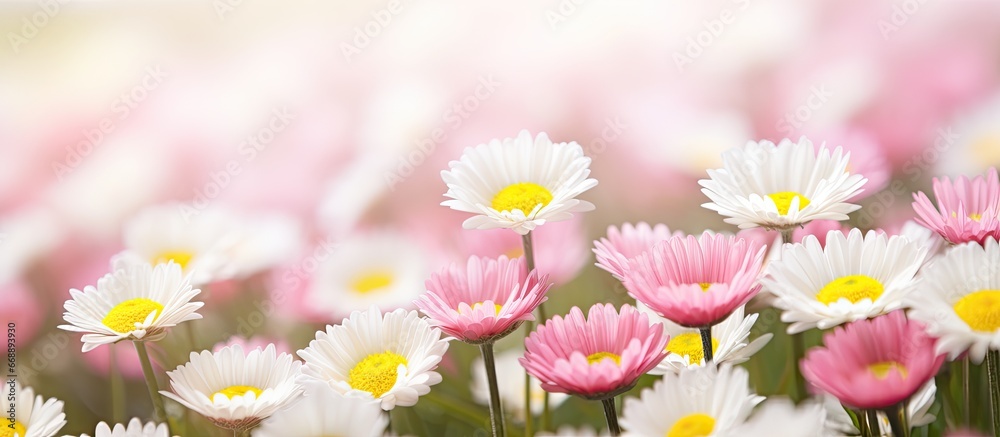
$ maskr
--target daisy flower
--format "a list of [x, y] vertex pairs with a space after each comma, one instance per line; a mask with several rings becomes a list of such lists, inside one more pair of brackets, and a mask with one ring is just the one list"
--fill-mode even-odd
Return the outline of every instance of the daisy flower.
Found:
[[424, 282], [431, 272], [425, 251], [418, 243], [406, 235], [391, 231], [376, 231], [365, 233], [356, 233], [338, 242], [325, 257], [321, 258], [303, 300], [311, 313], [326, 315], [336, 320], [349, 316], [352, 312], [365, 310], [374, 305], [387, 312], [400, 308], [412, 308], [413, 302], [424, 291]]
[[[495, 361], [498, 383], [498, 392], [506, 412], [513, 414], [517, 420], [523, 421], [525, 410], [525, 370], [517, 361], [523, 354], [523, 349], [511, 349], [496, 354]], [[478, 403], [489, 406], [490, 396], [487, 377], [482, 357], [477, 357], [473, 362], [471, 369], [472, 379], [470, 389], [473, 397]], [[530, 395], [532, 403], [532, 410], [534, 414], [541, 414], [543, 410], [544, 391], [537, 379], [532, 378]], [[554, 409], [570, 397], [563, 393], [552, 393], [549, 398], [550, 406]]]
[[449, 162], [449, 169], [440, 173], [449, 190], [444, 196], [451, 198], [441, 204], [474, 215], [462, 224], [467, 229], [510, 228], [519, 234], [524, 235], [549, 221], [560, 221], [572, 218], [572, 213], [594, 210], [594, 204], [575, 198], [597, 185], [597, 180], [589, 178], [591, 159], [584, 156], [583, 148], [575, 142], [553, 144], [544, 132], [533, 138], [525, 129], [515, 138], [495, 139], [488, 143], [465, 149], [460, 160]]
[[433, 327], [415, 311], [397, 310], [384, 314], [374, 306], [365, 311], [356, 311], [340, 325], [327, 327], [325, 332], [319, 331], [306, 349], [298, 351], [298, 355], [305, 360], [303, 375], [328, 383], [334, 390], [344, 395], [379, 400], [381, 408], [387, 411], [399, 406], [414, 406], [419, 397], [430, 392], [430, 387], [443, 380], [435, 370], [448, 348], [448, 340], [441, 338], [441, 331]]
[[936, 232], [953, 244], [960, 244], [972, 241], [982, 244], [988, 238], [1000, 239], [1000, 179], [996, 168], [990, 168], [986, 174], [970, 179], [964, 176], [960, 177], [953, 182], [947, 177], [942, 179], [934, 178], [933, 188], [937, 203], [936, 207], [923, 192], [915, 193], [913, 205], [919, 223]]
[[189, 362], [173, 371], [167, 372], [173, 392], [161, 391], [163, 395], [206, 417], [210, 421], [221, 428], [242, 431], [251, 429], [276, 412], [287, 407], [299, 398], [304, 389], [295, 381], [301, 374], [301, 363], [288, 354], [277, 354], [272, 344], [263, 350], [258, 349], [245, 353], [241, 346], [235, 345], [214, 353], [207, 351], [191, 353]]
[[895, 406], [908, 399], [934, 377], [944, 360], [944, 355], [937, 355], [934, 346], [935, 340], [925, 332], [923, 324], [908, 320], [902, 311], [895, 311], [886, 315], [867, 320], [853, 322], [825, 335], [823, 339], [824, 346], [810, 349], [800, 364], [803, 377], [819, 391], [837, 397], [846, 407], [858, 409], [884, 409]]
[[[746, 316], [742, 305], [722, 322], [712, 326], [713, 361], [719, 364], [725, 363], [738, 364], [748, 361], [750, 357], [766, 345], [773, 336], [769, 333], [760, 336], [751, 342], [749, 338], [753, 327], [758, 318], [758, 314], [751, 314]], [[656, 313], [640, 302], [636, 304], [640, 312], [645, 313], [652, 323], [662, 323], [666, 335], [670, 338], [666, 346], [667, 356], [650, 374], [660, 375], [670, 372], [676, 373], [686, 368], [705, 366], [704, 353], [700, 332], [696, 329], [685, 328], [657, 315]]]
[[744, 368], [725, 365], [720, 367], [710, 366], [682, 370], [679, 374], [668, 373], [650, 389], [643, 390], [639, 398], [629, 397], [624, 400], [624, 414], [621, 420], [626, 436], [671, 436], [675, 435], [692, 436], [724, 436], [745, 422], [757, 404], [765, 399], [750, 391], [748, 373]]
[[950, 248], [923, 272], [919, 292], [911, 293], [906, 302], [911, 309], [910, 316], [925, 323], [930, 334], [938, 338], [937, 351], [947, 353], [951, 360], [968, 351], [971, 359], [976, 363], [982, 362], [988, 350], [997, 348], [1000, 343], [1000, 265], [1000, 243], [990, 237], [981, 245], [972, 242]]
[[192, 284], [201, 285], [222, 280], [241, 278], [273, 266], [291, 257], [299, 248], [300, 237], [298, 227], [287, 218], [275, 216], [261, 217], [243, 217], [218, 209], [195, 210], [190, 206], [182, 204], [167, 204], [150, 207], [142, 211], [126, 223], [123, 236], [126, 249], [114, 257], [114, 262], [122, 263], [154, 265], [171, 261], [181, 266], [186, 275], [190, 273]]
[[630, 295], [664, 317], [679, 325], [690, 328], [707, 328], [723, 321], [757, 294], [761, 286], [756, 284], [765, 248], [755, 243], [729, 236], [706, 232], [699, 238], [692, 236], [676, 236], [657, 244], [648, 252], [641, 255], [630, 263], [630, 270], [626, 273], [624, 284]]
[[[751, 419], [734, 429], [729, 435], [751, 437], [813, 437], [832, 436], [836, 435], [834, 431], [827, 428], [827, 412], [821, 404], [810, 402], [804, 403], [797, 407], [789, 398], [768, 398], [753, 415]], [[842, 407], [836, 405], [840, 410], [846, 416]]]
[[[132, 418], [127, 425], [115, 424], [113, 428], [103, 421], [98, 424], [95, 431], [95, 437], [170, 437], [169, 431], [166, 424], [160, 424], [158, 425], [154, 422], [149, 422], [144, 425], [139, 418]], [[86, 433], [79, 437], [89, 437]]]
[[522, 279], [525, 266], [522, 258], [509, 259], [505, 256], [495, 259], [486, 259], [473, 256], [469, 259], [464, 269], [456, 263], [433, 275], [426, 282], [427, 292], [414, 302], [429, 318], [429, 322], [449, 335], [471, 344], [491, 343], [507, 335], [520, 326], [522, 322], [535, 320], [532, 313], [546, 298], [545, 294], [551, 285], [545, 276], [540, 278], [535, 270]]
[[13, 392], [16, 398], [11, 404], [15, 412], [15, 419], [12, 430], [9, 421], [4, 419], [2, 435], [24, 437], [47, 437], [55, 435], [66, 423], [66, 416], [63, 411], [64, 403], [54, 398], [45, 399], [40, 395], [36, 396], [34, 390], [29, 387], [22, 387], [18, 381], [14, 380]]
[[527, 372], [539, 380], [546, 392], [571, 394], [594, 400], [605, 400], [631, 389], [642, 375], [655, 368], [666, 355], [665, 349], [668, 339], [664, 334], [662, 326], [650, 323], [648, 317], [629, 305], [623, 305], [619, 313], [611, 304], [596, 304], [590, 309], [586, 318], [578, 307], [573, 307], [565, 318], [556, 316], [537, 328], [525, 341], [525, 354], [519, 361]]
[[915, 275], [925, 260], [926, 248], [905, 237], [889, 236], [875, 230], [864, 234], [858, 229], [852, 229], [847, 236], [838, 230], [827, 233], [825, 248], [815, 236], [807, 236], [801, 244], [787, 245], [783, 250], [782, 259], [771, 262], [761, 283], [776, 297], [774, 305], [783, 310], [782, 321], [790, 323], [787, 332], [794, 334], [813, 328], [828, 329], [846, 322], [874, 317], [904, 307], [904, 299], [916, 285]]
[[287, 436], [308, 437], [341, 436], [374, 437], [382, 436], [388, 424], [389, 420], [376, 401], [344, 396], [323, 382], [312, 380], [303, 380], [302, 384], [305, 389], [305, 395], [292, 407], [276, 413], [262, 423], [260, 427], [253, 431], [253, 437], [283, 437]]
[[657, 243], [682, 234], [678, 231], [672, 233], [666, 225], [658, 224], [651, 226], [643, 221], [635, 225], [624, 223], [620, 229], [611, 225], [607, 229], [607, 236], [594, 242], [594, 251], [597, 261], [596, 266], [612, 274], [613, 278], [623, 281], [631, 261], [640, 255], [648, 251]]
[[183, 322], [202, 318], [196, 312], [204, 303], [190, 301], [201, 291], [192, 287], [187, 277], [183, 276], [179, 265], [171, 262], [166, 264], [159, 264], [154, 267], [148, 264], [135, 264], [106, 275], [97, 281], [97, 286], [86, 286], [83, 291], [70, 289], [71, 299], [65, 303], [64, 319], [70, 325], [59, 325], [60, 329], [83, 333], [83, 352], [87, 352], [99, 346], [124, 340], [141, 341], [157, 341], [165, 336], [167, 329]]
[[786, 139], [776, 145], [769, 141], [749, 142], [745, 147], [733, 149], [723, 153], [723, 169], [708, 170], [709, 178], [698, 181], [711, 202], [701, 205], [726, 217], [725, 222], [736, 225], [742, 229], [757, 227], [783, 230], [793, 228], [818, 219], [845, 221], [848, 214], [861, 207], [847, 202], [860, 192], [867, 180], [863, 176], [848, 174], [849, 154], [838, 147], [832, 151], [822, 144], [817, 152], [811, 141], [803, 137], [796, 144]]

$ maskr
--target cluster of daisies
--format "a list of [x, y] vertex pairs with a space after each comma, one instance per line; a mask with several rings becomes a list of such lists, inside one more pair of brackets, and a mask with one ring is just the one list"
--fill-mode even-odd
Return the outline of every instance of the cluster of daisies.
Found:
[[[743, 436], [910, 435], [911, 429], [931, 423], [936, 393], [934, 378], [945, 361], [968, 360], [1000, 371], [1000, 183], [996, 170], [974, 178], [934, 180], [935, 205], [923, 192], [915, 195], [916, 220], [895, 233], [844, 228], [840, 223], [860, 207], [854, 203], [867, 180], [849, 171], [849, 154], [807, 141], [753, 142], [723, 154], [724, 168], [708, 171], [709, 178], [700, 182], [710, 202], [703, 204], [743, 230], [736, 235], [709, 231], [693, 236], [644, 222], [613, 227], [594, 246], [598, 267], [610, 273], [635, 300], [635, 305], [597, 304], [547, 318], [544, 305], [551, 283], [549, 273], [535, 266], [535, 229], [595, 208], [577, 197], [598, 184], [590, 175], [590, 161], [577, 143], [552, 143], [545, 134], [522, 134], [470, 148], [441, 175], [448, 188], [444, 206], [471, 214], [463, 226], [470, 229], [510, 229], [523, 243], [517, 256], [473, 257], [429, 275], [421, 298], [394, 308], [371, 306], [318, 333], [296, 358], [269, 345], [251, 349], [238, 344], [211, 351], [191, 352], [189, 362], [167, 373], [170, 389], [161, 391], [146, 346], [186, 321], [198, 319], [200, 285], [217, 278], [246, 274], [268, 263], [267, 258], [235, 264], [217, 247], [185, 252], [153, 242], [135, 242], [111, 261], [112, 271], [92, 286], [70, 292], [62, 329], [82, 333], [83, 352], [125, 340], [135, 344], [154, 406], [153, 422], [99, 423], [96, 436], [168, 437], [183, 431], [164, 405], [165, 397], [235, 434], [261, 436], [380, 436], [390, 427], [388, 410], [416, 405], [443, 378], [436, 370], [454, 339], [480, 348], [481, 360], [471, 382], [477, 399], [490, 405], [492, 435], [507, 435], [508, 421], [523, 426], [525, 435], [551, 431], [550, 409], [571, 395], [602, 403], [610, 435], [661, 436]], [[765, 398], [754, 393], [745, 363], [771, 339], [770, 333], [751, 337], [760, 315], [748, 312], [749, 301], [778, 308], [792, 340], [784, 368], [794, 396]], [[51, 436], [66, 423], [61, 403], [18, 387], [17, 422], [0, 436]], [[801, 334], [812, 329], [824, 330], [823, 345], [804, 351]], [[496, 352], [497, 340], [524, 335], [523, 348]], [[661, 377], [650, 387], [617, 403], [647, 374]], [[994, 410], [1000, 408], [1000, 383], [991, 371]], [[241, 246], [231, 253], [258, 253]]]

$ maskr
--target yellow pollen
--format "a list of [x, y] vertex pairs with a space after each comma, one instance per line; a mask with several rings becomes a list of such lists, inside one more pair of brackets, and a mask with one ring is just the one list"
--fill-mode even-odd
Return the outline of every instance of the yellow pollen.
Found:
[[103, 324], [114, 331], [120, 333], [126, 333], [134, 331], [136, 328], [135, 324], [144, 322], [150, 313], [157, 312], [154, 321], [161, 315], [164, 308], [162, 304], [146, 298], [135, 298], [117, 304], [102, 320]]
[[394, 282], [394, 278], [391, 273], [382, 271], [378, 271], [374, 272], [370, 272], [359, 276], [355, 278], [350, 287], [356, 292], [360, 294], [365, 294], [385, 288], [389, 286]]
[[509, 185], [496, 194], [492, 201], [492, 208], [502, 212], [506, 211], [511, 212], [515, 210], [520, 210], [526, 215], [530, 213], [537, 205], [545, 206], [551, 201], [553, 197], [550, 191], [541, 185], [529, 182], [522, 182]]
[[785, 191], [781, 192], [777, 192], [766, 195], [772, 199], [777, 207], [778, 211], [781, 215], [787, 215], [791, 206], [792, 201], [795, 197], [799, 197], [799, 210], [803, 209], [809, 205], [810, 201], [807, 197], [797, 192], [789, 191]]
[[[676, 354], [681, 357], [688, 356], [688, 364], [699, 364], [704, 357], [704, 353], [700, 333], [689, 333], [672, 336], [665, 349], [667, 351], [671, 353]], [[718, 344], [718, 340], [713, 337], [712, 344], [713, 354], [717, 350]]]
[[259, 398], [263, 391], [258, 388], [250, 386], [234, 385], [221, 390], [213, 394], [212, 397], [213, 399], [216, 395], [221, 394], [225, 396], [230, 399], [238, 396], [242, 396], [252, 392], [255, 394], [255, 397]]
[[152, 263], [153, 265], [160, 264], [164, 264], [172, 261], [177, 264], [184, 270], [194, 256], [194, 254], [188, 251], [180, 250], [168, 250], [160, 253], [153, 258]]
[[0, 437], [11, 437], [15, 436], [24, 437], [27, 435], [27, 430], [25, 426], [19, 421], [15, 421], [11, 429], [9, 421], [4, 421], [3, 425], [0, 429]]
[[[484, 302], [477, 302], [469, 306], [474, 310], [477, 309], [483, 306]], [[502, 308], [502, 305], [498, 304], [494, 304], [496, 314], [499, 314]], [[461, 312], [460, 309], [459, 312]]]
[[848, 300], [852, 303], [856, 303], [866, 298], [870, 299], [874, 302], [884, 291], [884, 286], [878, 281], [866, 275], [849, 275], [833, 280], [825, 286], [817, 293], [816, 298], [819, 302], [828, 305], [834, 303], [843, 298]]
[[707, 292], [712, 284], [707, 282], [702, 282], [698, 284], [701, 288], [703, 292]]
[[511, 259], [519, 258], [524, 255], [523, 247], [520, 245], [513, 247], [504, 252], [504, 255]]
[[[978, 213], [968, 213], [968, 218], [976, 222], [980, 222], [982, 219], [982, 214]], [[958, 214], [954, 211], [953, 210], [951, 214], [952, 218], [957, 218]]]
[[374, 398], [379, 398], [394, 386], [398, 377], [398, 365], [408, 365], [406, 358], [393, 352], [386, 351], [369, 355], [361, 361], [350, 370], [348, 383], [354, 389], [370, 392]]
[[715, 419], [708, 415], [701, 413], [693, 413], [683, 417], [675, 422], [666, 434], [666, 437], [705, 437], [710, 435], [714, 429], [715, 423]]
[[891, 361], [885, 362], [878, 362], [868, 366], [869, 371], [873, 373], [878, 379], [885, 379], [894, 368], [904, 380], [908, 375], [908, 371], [905, 366], [897, 362]]
[[958, 300], [953, 307], [956, 314], [975, 331], [984, 332], [993, 332], [1000, 328], [1000, 290], [982, 290], [967, 295]]
[[610, 359], [614, 361], [616, 365], [621, 365], [621, 358], [619, 355], [609, 352], [598, 352], [593, 354], [592, 354], [587, 357], [588, 364], [593, 365], [598, 363], [605, 359]]

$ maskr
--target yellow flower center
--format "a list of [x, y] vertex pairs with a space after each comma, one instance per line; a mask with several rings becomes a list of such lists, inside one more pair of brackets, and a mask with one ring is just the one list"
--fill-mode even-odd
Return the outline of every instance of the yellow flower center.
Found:
[[685, 416], [675, 422], [666, 434], [666, 437], [705, 437], [710, 435], [714, 429], [715, 423], [715, 419], [708, 415], [700, 413], [694, 413]]
[[973, 152], [976, 162], [997, 162], [1000, 157], [1000, 132], [990, 132], [974, 140], [971, 148]]
[[[483, 306], [484, 302], [477, 302], [469, 306], [474, 310], [477, 309]], [[496, 314], [499, 314], [502, 308], [502, 305], [498, 304], [494, 304]], [[461, 313], [460, 309], [458, 311]]]
[[21, 422], [15, 421], [12, 428], [10, 425], [9, 421], [5, 421], [2, 427], [0, 427], [0, 437], [11, 437], [15, 436], [24, 437], [28, 434], [25, 426]]
[[[700, 333], [690, 333], [690, 332], [671, 337], [665, 349], [667, 351], [682, 357], [688, 356], [688, 364], [699, 364], [704, 357], [704, 351], [702, 345]], [[717, 338], [712, 338], [712, 344], [713, 354], [717, 350], [718, 342]]]
[[169, 250], [161, 252], [152, 259], [152, 265], [165, 264], [171, 261], [177, 264], [184, 270], [194, 256], [193, 252], [181, 250]]
[[963, 297], [954, 304], [953, 308], [956, 314], [974, 330], [982, 332], [993, 332], [1000, 328], [1000, 290], [982, 290], [967, 295]]
[[810, 201], [807, 197], [797, 192], [789, 191], [785, 191], [781, 192], [777, 192], [766, 195], [772, 199], [777, 207], [778, 212], [782, 215], [787, 215], [791, 206], [792, 201], [795, 197], [799, 197], [799, 210], [803, 209], [809, 205]]
[[878, 281], [866, 275], [849, 275], [833, 280], [821, 289], [816, 295], [816, 299], [822, 303], [828, 305], [834, 303], [843, 298], [848, 300], [852, 303], [856, 303], [866, 298], [870, 299], [874, 302], [884, 291], [884, 286]]
[[120, 333], [127, 333], [136, 330], [136, 323], [141, 323], [145, 321], [149, 314], [155, 312], [154, 321], [161, 315], [164, 308], [162, 304], [146, 298], [135, 298], [119, 303], [106, 315], [102, 321], [103, 324], [114, 331]]
[[598, 352], [588, 356], [587, 360], [590, 365], [596, 364], [606, 359], [610, 359], [614, 361], [616, 365], [621, 365], [621, 358], [619, 355], [609, 352]]
[[702, 283], [698, 283], [698, 284], [701, 288], [703, 292], [707, 292], [712, 284], [707, 282], [700, 282]]
[[[982, 218], [982, 214], [978, 213], [969, 213], [967, 217], [976, 222], [980, 222]], [[958, 215], [956, 211], [952, 211], [951, 216], [956, 219]]]
[[908, 371], [905, 366], [897, 362], [891, 361], [885, 362], [878, 362], [868, 366], [869, 371], [873, 373], [878, 379], [884, 379], [887, 377], [891, 370], [895, 369], [904, 379], [908, 376]]
[[352, 289], [359, 294], [367, 294], [390, 286], [395, 281], [392, 273], [383, 271], [378, 271], [374, 272], [370, 272], [359, 276], [355, 278], [351, 285]]
[[393, 352], [386, 351], [369, 355], [361, 361], [350, 370], [348, 383], [353, 388], [371, 393], [373, 397], [378, 398], [390, 390], [395, 384], [398, 377], [398, 365], [408, 365], [406, 358]]
[[230, 399], [233, 399], [234, 397], [246, 395], [248, 393], [253, 392], [258, 399], [264, 390], [251, 386], [234, 385], [221, 390], [213, 394], [212, 397], [213, 399], [216, 395], [221, 394], [225, 396]]
[[509, 211], [520, 210], [527, 215], [538, 205], [546, 206], [553, 198], [551, 191], [540, 185], [528, 182], [510, 184], [496, 194], [492, 201], [492, 208], [500, 212]]
[[504, 252], [504, 255], [511, 259], [519, 258], [524, 255], [523, 247], [520, 245], [511, 248]]

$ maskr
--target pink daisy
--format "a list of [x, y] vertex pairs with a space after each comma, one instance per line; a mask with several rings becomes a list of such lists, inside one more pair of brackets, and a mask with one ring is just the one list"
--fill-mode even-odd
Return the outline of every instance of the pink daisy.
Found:
[[628, 270], [630, 261], [649, 250], [657, 243], [677, 235], [683, 235], [679, 231], [672, 233], [666, 225], [658, 224], [651, 226], [643, 221], [635, 225], [628, 223], [623, 224], [620, 230], [614, 226], [609, 226], [607, 230], [607, 237], [594, 242], [594, 252], [597, 259], [596, 266], [610, 273], [621, 282]]
[[[588, 256], [584, 227], [579, 215], [565, 221], [548, 223], [532, 231], [534, 242], [534, 253], [536, 268], [540, 274], [546, 274], [555, 284], [566, 284], [576, 277], [587, 262]], [[459, 235], [459, 246], [463, 249], [462, 260], [467, 256], [476, 256], [494, 258], [504, 254], [510, 259], [524, 256], [521, 236], [506, 229], [493, 229], [491, 230], [463, 230]]]
[[550, 392], [574, 394], [589, 399], [604, 400], [622, 393], [632, 388], [640, 376], [655, 368], [666, 356], [665, 348], [669, 339], [660, 323], [650, 323], [647, 316], [628, 305], [623, 305], [620, 314], [612, 304], [596, 304], [590, 309], [586, 319], [579, 307], [573, 307], [565, 318], [556, 316], [537, 328], [525, 341], [525, 354], [519, 361], [526, 371], [540, 381], [543, 389]]
[[819, 391], [831, 394], [847, 407], [862, 409], [885, 409], [904, 402], [936, 374], [945, 357], [935, 353], [935, 340], [926, 333], [921, 323], [908, 320], [902, 311], [895, 311], [886, 315], [871, 319], [854, 322], [824, 336], [824, 347], [812, 348], [800, 365], [804, 378]]
[[630, 270], [626, 272], [624, 284], [630, 295], [666, 318], [682, 326], [692, 328], [707, 328], [724, 320], [735, 310], [749, 301], [760, 289], [757, 280], [761, 268], [765, 247], [755, 242], [734, 237], [706, 232], [699, 238], [692, 236], [676, 236], [657, 244], [648, 252], [630, 262]]
[[933, 189], [938, 202], [936, 207], [923, 192], [914, 193], [913, 207], [917, 215], [917, 221], [922, 225], [936, 232], [953, 244], [960, 244], [972, 241], [982, 244], [989, 236], [1000, 240], [1000, 181], [996, 168], [992, 168], [983, 176], [978, 176], [972, 179], [962, 176], [953, 182], [947, 177], [933, 180]]
[[464, 269], [456, 263], [431, 276], [425, 284], [428, 291], [413, 303], [430, 318], [429, 322], [446, 333], [465, 342], [474, 344], [491, 343], [518, 328], [523, 321], [535, 320], [532, 313], [546, 298], [545, 294], [551, 285], [545, 276], [539, 277], [535, 270], [523, 277], [524, 263], [522, 258], [508, 259], [505, 255], [493, 260], [472, 256]]

